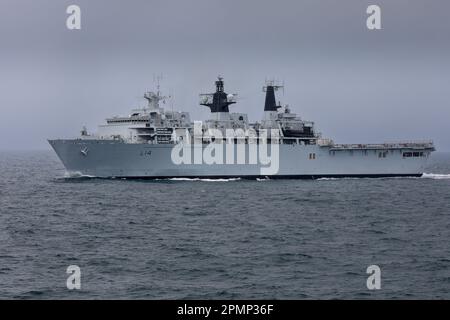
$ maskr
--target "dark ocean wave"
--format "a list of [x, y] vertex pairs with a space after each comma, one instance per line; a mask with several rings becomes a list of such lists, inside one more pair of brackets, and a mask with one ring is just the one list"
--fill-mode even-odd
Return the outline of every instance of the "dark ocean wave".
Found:
[[[422, 178], [285, 180], [187, 179], [141, 180], [104, 179], [79, 176], [65, 176], [63, 168], [52, 152], [0, 154], [0, 241], [0, 298], [48, 299], [52, 298], [71, 299], [129, 298], [138, 299], [272, 299], [350, 299], [383, 299], [450, 298], [450, 248], [450, 200], [449, 196], [450, 156], [437, 154]], [[382, 289], [376, 292], [366, 289], [367, 267], [374, 264], [380, 266], [382, 273]], [[82, 273], [82, 290], [68, 290], [66, 269], [70, 265], [79, 265]]]

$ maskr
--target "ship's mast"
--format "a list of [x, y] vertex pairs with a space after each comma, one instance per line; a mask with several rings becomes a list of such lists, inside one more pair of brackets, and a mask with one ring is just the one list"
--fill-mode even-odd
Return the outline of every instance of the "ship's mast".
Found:
[[163, 108], [160, 108], [159, 103], [162, 99], [164, 101], [169, 98], [171, 97], [169, 96], [162, 96], [160, 90], [160, 81], [163, 77], [160, 75], [156, 77], [157, 87], [156, 85], [157, 90], [156, 93], [151, 91], [147, 92], [144, 94], [144, 98], [148, 101], [148, 108], [150, 111], [153, 110], [159, 110], [159, 111]]
[[200, 94], [200, 105], [206, 106], [210, 108], [211, 113], [229, 113], [229, 105], [236, 103], [235, 99], [236, 95], [228, 95], [224, 91], [224, 82], [222, 77], [218, 75], [218, 79], [215, 83], [216, 87], [216, 92], [208, 94]]

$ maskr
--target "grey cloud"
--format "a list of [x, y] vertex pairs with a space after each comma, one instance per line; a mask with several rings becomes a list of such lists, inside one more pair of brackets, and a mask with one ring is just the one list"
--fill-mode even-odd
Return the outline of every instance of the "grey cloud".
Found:
[[[368, 142], [402, 139], [433, 138], [441, 150], [450, 151], [450, 106], [449, 21], [450, 3], [446, 1], [399, 0], [395, 1], [318, 1], [218, 0], [106, 1], [3, 0], [0, 4], [0, 111], [0, 136], [0, 149], [47, 148], [45, 138], [76, 135], [83, 124], [92, 129], [110, 114], [126, 113], [141, 102], [137, 97], [153, 85], [153, 74], [164, 73], [163, 89], [174, 94], [174, 108], [190, 111], [193, 118], [207, 118], [207, 109], [197, 105], [198, 93], [213, 91], [213, 81], [218, 74], [225, 75], [226, 91], [239, 93], [241, 100], [232, 110], [247, 112], [253, 121], [261, 117], [264, 97], [261, 90], [265, 77], [276, 77], [285, 81], [286, 91], [278, 99], [290, 104], [293, 110], [316, 123], [323, 133], [339, 142]], [[382, 31], [368, 31], [365, 27], [365, 8], [374, 2], [382, 7]], [[75, 3], [81, 6], [82, 12], [82, 31], [70, 31], [65, 28], [66, 6]]]

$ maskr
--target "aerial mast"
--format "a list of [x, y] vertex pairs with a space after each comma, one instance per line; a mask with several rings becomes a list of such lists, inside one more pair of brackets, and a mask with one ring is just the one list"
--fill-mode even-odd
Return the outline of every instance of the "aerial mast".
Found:
[[224, 92], [224, 82], [222, 77], [218, 75], [218, 79], [219, 80], [215, 81], [216, 89], [216, 93], [204, 94], [200, 94], [200, 105], [206, 106], [210, 108], [211, 113], [229, 113], [229, 105], [236, 103], [236, 94], [232, 94], [228, 95]]
[[159, 103], [162, 100], [164, 100], [171, 97], [163, 96], [161, 95], [160, 88], [160, 82], [162, 79], [162, 75], [159, 75], [153, 78], [156, 83], [156, 93], [151, 91], [149, 91], [144, 94], [144, 98], [148, 101], [148, 106], [149, 110], [161, 110]]

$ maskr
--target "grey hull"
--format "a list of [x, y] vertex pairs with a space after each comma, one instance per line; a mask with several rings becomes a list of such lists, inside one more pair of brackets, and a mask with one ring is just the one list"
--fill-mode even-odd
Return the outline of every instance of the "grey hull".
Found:
[[[388, 151], [386, 157], [380, 158], [378, 150], [346, 150], [335, 152], [331, 151], [329, 147], [323, 147], [315, 145], [279, 145], [279, 166], [276, 174], [264, 174], [262, 169], [269, 166], [256, 164], [175, 164], [171, 159], [173, 144], [133, 144], [110, 140], [57, 139], [59, 140], [48, 140], [68, 172], [101, 178], [116, 177], [139, 178], [199, 177], [211, 178], [234, 177], [253, 178], [269, 176], [275, 178], [310, 178], [333, 177], [377, 177], [400, 176], [421, 176], [428, 157], [415, 157], [405, 158], [401, 155], [408, 149], [396, 149]], [[310, 154], [315, 154], [315, 159], [310, 159]]]
[[[427, 156], [405, 158], [402, 154], [410, 149], [389, 149], [385, 157], [379, 157], [379, 150], [348, 150], [334, 151], [329, 147], [314, 145], [296, 145], [279, 144], [279, 166], [276, 174], [263, 174], [264, 169], [268, 165], [251, 164], [175, 164], [172, 160], [172, 154], [173, 144], [133, 144], [112, 140], [59, 139], [49, 141], [68, 172], [83, 175], [104, 178], [116, 177], [133, 178], [227, 178], [231, 177], [252, 178], [264, 177], [277, 178], [311, 178], [334, 177], [379, 177], [402, 176], [421, 176], [427, 160]], [[204, 151], [205, 146], [196, 146]], [[316, 155], [311, 159], [310, 154]]]

